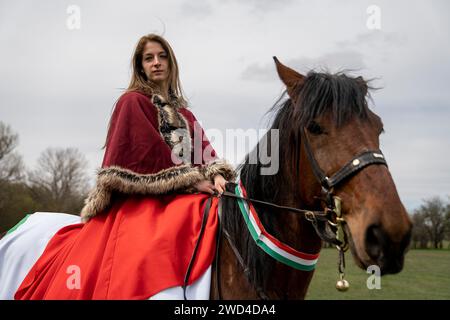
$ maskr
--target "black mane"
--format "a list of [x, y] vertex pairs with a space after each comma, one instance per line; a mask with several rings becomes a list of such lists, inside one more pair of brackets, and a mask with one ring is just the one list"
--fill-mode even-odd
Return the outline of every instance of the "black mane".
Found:
[[[306, 77], [304, 83], [296, 89], [295, 94], [297, 102], [295, 106], [291, 99], [283, 100], [284, 94], [269, 112], [275, 116], [270, 129], [279, 129], [279, 163], [280, 169], [276, 175], [260, 175], [260, 170], [263, 166], [259, 161], [255, 164], [249, 163], [249, 155], [260, 150], [261, 140], [238, 168], [240, 172], [240, 179], [245, 187], [249, 197], [278, 204], [281, 196], [280, 192], [288, 193], [286, 182], [282, 168], [288, 166], [289, 156], [299, 160], [299, 151], [301, 146], [300, 135], [300, 128], [307, 127], [313, 120], [331, 111], [336, 126], [340, 126], [353, 117], [358, 117], [364, 119], [368, 118], [368, 108], [366, 100], [368, 85], [361, 77], [353, 78], [342, 73], [334, 74], [310, 72]], [[230, 234], [250, 271], [249, 282], [265, 290], [269, 279], [269, 275], [275, 264], [275, 260], [263, 252], [255, 243], [248, 231], [235, 200], [227, 199], [224, 203], [223, 226]], [[283, 226], [278, 225], [276, 218], [277, 212], [264, 206], [253, 204], [267, 231], [283, 241]], [[227, 191], [234, 192], [235, 184], [227, 184]], [[270, 151], [270, 139], [267, 139], [269, 149]]]

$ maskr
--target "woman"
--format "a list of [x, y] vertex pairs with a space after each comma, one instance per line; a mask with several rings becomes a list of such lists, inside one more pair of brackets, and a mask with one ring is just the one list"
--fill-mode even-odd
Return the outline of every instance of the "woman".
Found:
[[214, 191], [223, 192], [226, 181], [224, 177], [232, 178], [234, 173], [231, 167], [223, 162], [215, 161], [216, 154], [194, 116], [186, 107], [186, 101], [183, 96], [180, 84], [178, 66], [174, 53], [167, 41], [158, 35], [152, 34], [140, 38], [132, 59], [132, 78], [126, 93], [119, 99], [110, 121], [106, 144], [106, 150], [102, 165], [103, 169], [99, 174], [100, 183], [91, 195], [81, 215], [86, 221], [104, 208], [105, 196], [109, 198], [109, 192], [104, 190], [103, 181], [116, 178], [117, 175], [128, 176], [131, 180], [142, 179], [142, 174], [152, 174], [152, 181], [146, 181], [144, 185], [129, 185], [128, 180], [124, 182], [127, 189], [132, 189], [132, 193], [163, 194], [174, 191], [187, 192], [196, 191], [214, 193]]
[[[102, 168], [98, 173], [96, 186], [91, 192], [81, 213], [84, 224], [71, 225], [59, 230], [49, 243], [42, 255], [25, 278], [15, 295], [15, 299], [146, 299], [171, 288], [179, 288], [184, 282], [184, 278], [193, 250], [198, 238], [203, 212], [208, 195], [187, 193], [220, 193], [224, 191], [226, 181], [235, 177], [231, 166], [217, 159], [216, 154], [193, 114], [189, 111], [181, 89], [176, 58], [168, 42], [158, 35], [151, 34], [140, 38], [132, 59], [132, 77], [128, 89], [119, 99], [110, 120]], [[204, 278], [214, 255], [214, 240], [217, 223], [216, 214], [210, 214], [189, 279], [188, 284]], [[211, 212], [217, 210], [217, 201], [212, 201]]]

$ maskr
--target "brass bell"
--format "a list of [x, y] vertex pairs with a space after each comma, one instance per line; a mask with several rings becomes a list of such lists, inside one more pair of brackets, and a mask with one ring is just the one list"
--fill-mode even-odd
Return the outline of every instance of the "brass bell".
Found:
[[344, 279], [341, 279], [337, 281], [336, 285], [336, 289], [339, 291], [344, 292], [348, 290], [349, 288], [349, 283], [348, 281]]

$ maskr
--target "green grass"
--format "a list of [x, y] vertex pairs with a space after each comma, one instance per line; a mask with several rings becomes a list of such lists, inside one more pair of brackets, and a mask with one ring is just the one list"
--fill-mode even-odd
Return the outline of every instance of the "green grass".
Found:
[[414, 299], [441, 299], [450, 300], [450, 250], [410, 250], [406, 256], [404, 268], [401, 273], [394, 275], [389, 275], [381, 277], [381, 289], [375, 289], [369, 290], [367, 287], [367, 279], [371, 276], [363, 270], [359, 269], [354, 263], [350, 253], [346, 252], [346, 278], [350, 284], [350, 288], [346, 293], [339, 292], [335, 289], [335, 285], [338, 278], [337, 268], [338, 254], [336, 249], [323, 249], [312, 281], [307, 294], [306, 299], [323, 299], [346, 300], [358, 299], [363, 300], [380, 300], [399, 299], [403, 300]]

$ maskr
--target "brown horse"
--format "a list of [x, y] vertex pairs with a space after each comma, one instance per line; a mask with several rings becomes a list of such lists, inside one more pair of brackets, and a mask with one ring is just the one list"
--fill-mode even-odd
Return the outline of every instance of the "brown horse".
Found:
[[[306, 77], [283, 65], [275, 58], [278, 73], [280, 78], [286, 86], [289, 99], [275, 107], [275, 116], [271, 129], [279, 129], [279, 170], [275, 175], [261, 175], [262, 162], [251, 163], [249, 155], [240, 167], [240, 181], [247, 191], [247, 197], [280, 205], [323, 212], [324, 202], [322, 198], [324, 184], [317, 172], [323, 171], [325, 181], [342, 168], [358, 164], [360, 160], [356, 156], [379, 149], [379, 136], [383, 130], [382, 120], [367, 107], [368, 85], [361, 77], [353, 78], [343, 74], [333, 74], [310, 72]], [[325, 191], [341, 199], [345, 230], [354, 260], [358, 266], [364, 269], [371, 265], [379, 265], [382, 274], [392, 274], [400, 272], [403, 267], [404, 255], [409, 243], [412, 226], [405, 209], [400, 200], [392, 178], [386, 164], [369, 162], [366, 166], [343, 177], [337, 184]], [[219, 239], [218, 256], [212, 276], [211, 299], [304, 299], [314, 271], [306, 271], [293, 268], [274, 259], [258, 247], [249, 232], [242, 216], [236, 199], [222, 197], [222, 232]], [[311, 222], [304, 215], [254, 203], [254, 207], [267, 231], [291, 247], [304, 253], [315, 254], [320, 252], [322, 242]], [[235, 184], [228, 184], [227, 191], [234, 193]], [[375, 157], [382, 157], [381, 153], [374, 153]], [[262, 145], [260, 141], [254, 152]]]

